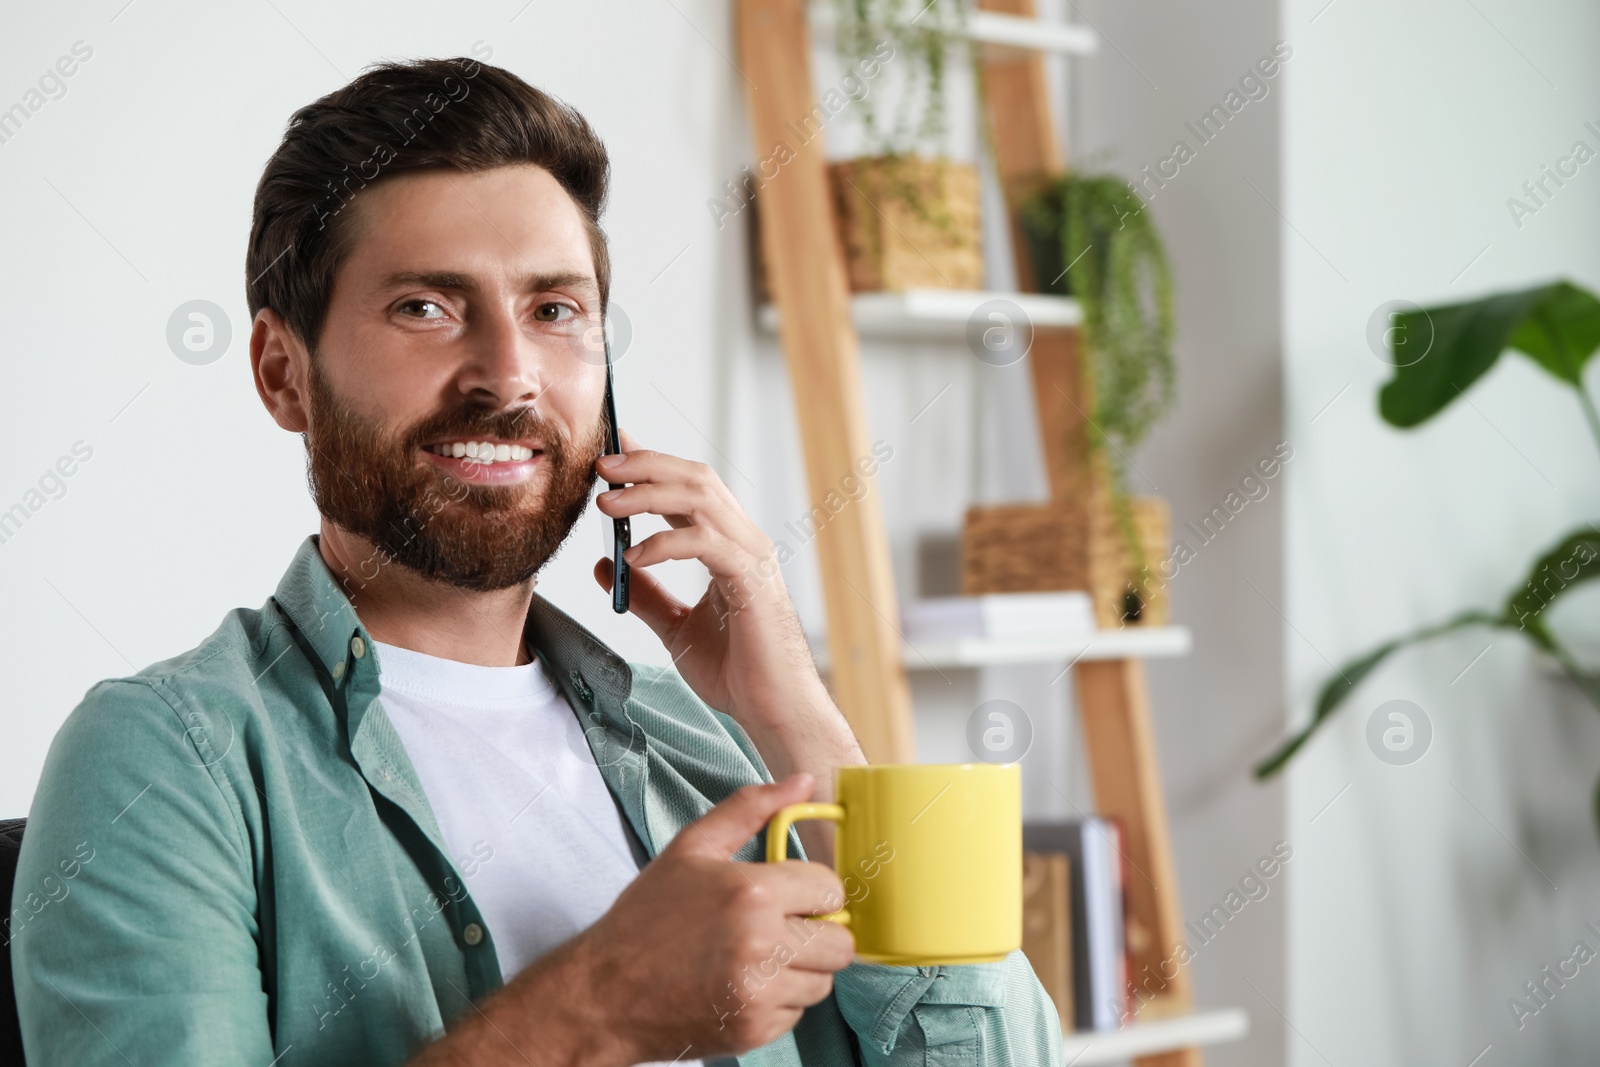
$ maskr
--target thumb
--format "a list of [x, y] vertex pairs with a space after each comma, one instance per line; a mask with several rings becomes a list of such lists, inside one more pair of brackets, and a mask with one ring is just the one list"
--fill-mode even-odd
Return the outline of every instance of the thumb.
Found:
[[783, 807], [809, 800], [813, 790], [813, 776], [804, 773], [791, 776], [778, 783], [744, 786], [690, 826], [693, 833], [680, 833], [674, 843], [693, 853], [729, 859], [769, 822]]

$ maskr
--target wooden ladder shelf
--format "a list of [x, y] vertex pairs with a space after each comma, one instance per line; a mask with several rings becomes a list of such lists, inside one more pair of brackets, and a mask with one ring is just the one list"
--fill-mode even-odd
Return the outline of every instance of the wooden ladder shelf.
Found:
[[[781, 176], [761, 188], [761, 244], [796, 403], [810, 495], [820, 500], [868, 449], [868, 434], [844, 254], [835, 224], [821, 135], [799, 144], [790, 124], [814, 108], [806, 0], [736, 0], [736, 34], [754, 150], [765, 159], [782, 143], [789, 151]], [[1124, 825], [1134, 983], [1158, 994], [1140, 1011], [1140, 1022], [1186, 1014], [1192, 1009], [1187, 969], [1164, 981], [1161, 968], [1181, 938], [1180, 910], [1142, 660], [1127, 658], [1084, 661], [1073, 668], [1077, 699], [1098, 810]], [[830, 678], [836, 698], [872, 763], [914, 760], [914, 734], [888, 543], [877, 495], [869, 494], [838, 514], [816, 537], [825, 597]], [[986, 57], [982, 74], [997, 166], [1013, 220], [1019, 198], [1038, 182], [1065, 170], [1065, 158], [1051, 118], [1043, 60], [1037, 51], [1009, 49]], [[1029, 357], [1053, 497], [1080, 500], [1097, 488], [1083, 413], [1089, 406], [1079, 368], [1076, 327], [1036, 327]], [[1201, 1067], [1200, 1050], [1184, 1048], [1145, 1055], [1136, 1061], [1144, 1067]], [[979, 0], [985, 14], [1033, 17], [1033, 0]], [[1035, 288], [1021, 242], [1013, 240], [1022, 289]]]

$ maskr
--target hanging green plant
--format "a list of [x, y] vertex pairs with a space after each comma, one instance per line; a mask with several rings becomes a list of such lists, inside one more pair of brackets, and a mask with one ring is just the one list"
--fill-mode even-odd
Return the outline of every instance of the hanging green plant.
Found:
[[894, 107], [889, 107], [882, 90], [866, 93], [855, 101], [864, 132], [864, 155], [900, 156], [922, 152], [935, 156], [944, 156], [948, 132], [947, 77], [957, 48], [962, 50], [974, 0], [832, 0], [835, 18], [835, 48], [841, 65], [847, 70], [860, 69], [860, 64], [884, 60], [880, 47], [887, 43], [893, 50], [888, 66], [900, 72], [903, 88]]
[[[1070, 174], [1050, 181], [1023, 204], [1019, 220], [1041, 290], [1076, 297], [1083, 310], [1081, 342], [1086, 353], [1085, 372], [1094, 402], [1090, 426], [1090, 444], [1102, 452], [1111, 475], [1111, 496], [1116, 519], [1134, 561], [1133, 574], [1143, 574], [1146, 564], [1142, 543], [1136, 533], [1127, 487], [1128, 457], [1174, 400], [1175, 372], [1172, 343], [1174, 328], [1174, 294], [1170, 269], [1159, 233], [1141, 201], [1124, 180], [1115, 176]], [[1137, 587], [1130, 584], [1124, 618], [1137, 621], [1143, 605]]]

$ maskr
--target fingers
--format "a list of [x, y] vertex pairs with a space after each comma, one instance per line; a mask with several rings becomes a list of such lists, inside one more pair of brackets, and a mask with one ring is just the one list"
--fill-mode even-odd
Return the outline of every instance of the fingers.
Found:
[[796, 929], [796, 939], [800, 942], [788, 967], [809, 971], [831, 974], [849, 965], [855, 957], [854, 937], [850, 930], [842, 924], [820, 919], [793, 920], [790, 925]]
[[624, 552], [624, 559], [640, 574], [646, 568], [670, 560], [696, 560], [703, 564], [715, 580], [717, 589], [730, 612], [736, 612], [753, 603], [776, 601], [787, 605], [787, 592], [782, 580], [781, 565], [776, 554], [754, 555], [710, 527], [696, 525], [654, 533]]
[[740, 982], [730, 984], [730, 993], [723, 1006], [722, 1024], [742, 1033], [741, 1044], [751, 1047], [762, 1045], [793, 1029], [805, 1009], [824, 1000], [833, 989], [833, 971], [810, 970], [779, 964], [775, 958], [745, 968]]
[[777, 864], [753, 864], [741, 865], [752, 880], [771, 896], [773, 904], [785, 915], [810, 916], [832, 913], [845, 905], [846, 896], [841, 881], [831, 868], [815, 862], [787, 861]]
[[711, 528], [730, 543], [753, 556], [769, 556], [773, 550], [772, 542], [749, 518], [730, 489], [709, 465], [654, 451], [625, 448], [621, 456], [603, 456], [597, 461], [596, 470], [610, 484], [630, 483], [626, 488], [609, 490], [600, 494], [595, 503], [602, 514], [615, 518], [645, 514], [662, 515], [674, 529]]
[[637, 482], [625, 488], [601, 493], [595, 502], [603, 514], [612, 517], [621, 517], [647, 513], [676, 517], [687, 517], [690, 521], [707, 522], [722, 522], [728, 515], [730, 501], [696, 483], [685, 481], [670, 482]]
[[686, 482], [636, 483], [624, 489], [609, 490], [597, 496], [596, 507], [605, 515], [615, 518], [645, 514], [662, 515], [673, 528], [686, 528], [692, 525], [703, 526], [714, 530], [752, 555], [769, 555], [773, 550], [772, 542], [744, 513], [728, 491], [707, 490], [704, 486]]
[[767, 824], [778, 811], [787, 805], [806, 801], [812, 793], [813, 781], [809, 774], [798, 774], [774, 784], [744, 786], [676, 836], [670, 847], [729, 859]]
[[[662, 642], [669, 642], [677, 627], [691, 610], [689, 606], [674, 596], [653, 576], [643, 570], [633, 570], [630, 579], [629, 611], [647, 624]], [[610, 557], [603, 557], [596, 562], [593, 573], [598, 584], [607, 592], [612, 590], [614, 562]]]
[[624, 432], [622, 457], [619, 461], [615, 455], [602, 456], [597, 462], [602, 473], [608, 476], [621, 475], [610, 480], [633, 482], [687, 482], [708, 485], [722, 485], [721, 479], [709, 465], [658, 451], [628, 445], [634, 439]]
[[822, 1001], [831, 992], [833, 984], [833, 973], [787, 968], [771, 994], [778, 1003], [789, 1009], [804, 1009]]
[[[595, 468], [607, 481], [640, 484], [679, 485], [696, 490], [708, 501], [715, 501], [720, 507], [733, 511], [740, 510], [736, 499], [716, 471], [707, 464], [648, 449], [637, 449], [623, 453], [619, 460], [615, 455], [600, 457]], [[665, 514], [684, 514], [684, 511], [670, 511]]]
[[715, 576], [733, 579], [754, 569], [753, 557], [732, 541], [709, 527], [697, 525], [666, 530], [651, 535], [624, 552], [624, 558], [631, 566], [642, 568], [669, 560], [698, 559]]
[[[756, 989], [748, 982], [742, 987], [735, 985], [735, 995], [744, 1001], [743, 1010], [757, 1005], [766, 1008], [773, 1024], [773, 1032], [757, 1039], [760, 1045], [793, 1028], [803, 1010], [825, 999], [833, 989], [833, 973], [798, 969], [786, 966]], [[752, 967], [752, 973], [764, 973]]]

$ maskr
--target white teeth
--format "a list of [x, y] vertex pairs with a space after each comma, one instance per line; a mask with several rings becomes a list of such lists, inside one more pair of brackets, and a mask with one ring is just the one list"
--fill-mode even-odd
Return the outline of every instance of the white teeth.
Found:
[[429, 450], [442, 456], [473, 459], [480, 463], [511, 462], [530, 459], [535, 454], [533, 449], [524, 445], [473, 441], [456, 441], [428, 446]]

